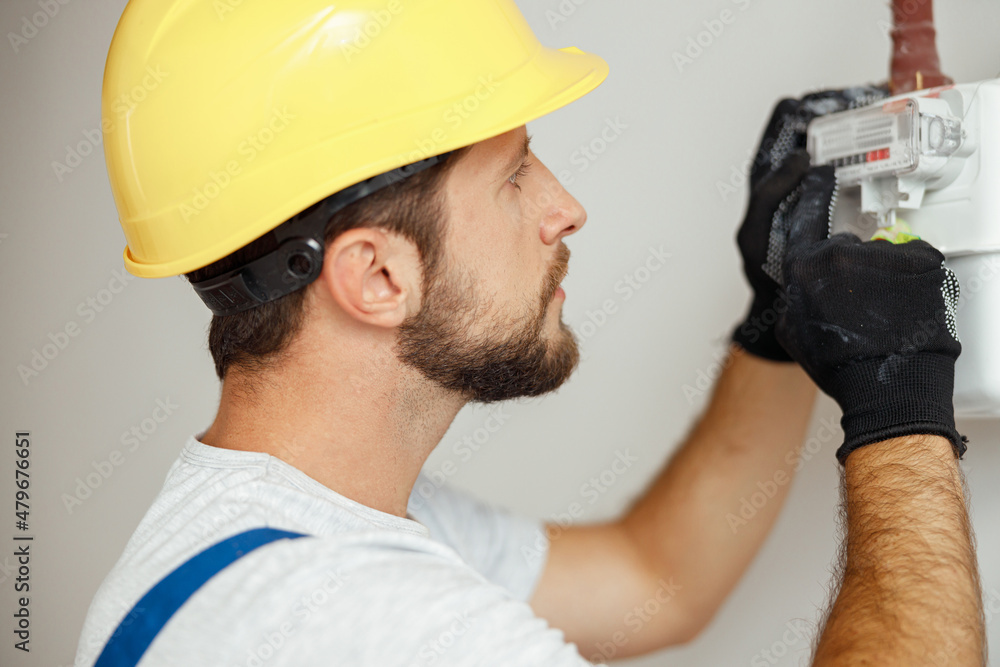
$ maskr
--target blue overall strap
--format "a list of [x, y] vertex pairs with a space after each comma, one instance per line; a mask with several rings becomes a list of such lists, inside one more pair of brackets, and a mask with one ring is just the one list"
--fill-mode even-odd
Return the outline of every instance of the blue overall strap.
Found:
[[267, 528], [257, 528], [240, 533], [209, 547], [183, 563], [165, 577], [140, 599], [115, 630], [93, 667], [135, 667], [160, 631], [179, 608], [203, 585], [216, 574], [249, 552], [279, 539], [294, 539], [304, 536], [300, 533]]

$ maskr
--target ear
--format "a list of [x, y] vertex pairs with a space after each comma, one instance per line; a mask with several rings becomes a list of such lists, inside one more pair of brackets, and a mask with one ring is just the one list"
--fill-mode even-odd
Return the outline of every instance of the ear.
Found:
[[318, 281], [345, 313], [362, 323], [389, 328], [397, 327], [419, 308], [422, 267], [419, 254], [414, 244], [401, 236], [378, 228], [355, 228], [341, 234], [326, 248], [323, 269]]

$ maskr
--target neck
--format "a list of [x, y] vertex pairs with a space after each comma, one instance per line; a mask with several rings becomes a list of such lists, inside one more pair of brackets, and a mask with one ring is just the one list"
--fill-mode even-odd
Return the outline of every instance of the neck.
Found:
[[[421, 467], [447, 430], [465, 401], [453, 393], [444, 391], [398, 361], [384, 341], [368, 340], [366, 347], [343, 345], [344, 341], [320, 341], [306, 350], [294, 342], [278, 366], [251, 375], [237, 366], [227, 370], [216, 419], [200, 441], [212, 446], [237, 450], [263, 452], [283, 460], [343, 496], [385, 513], [406, 517], [407, 501]], [[350, 350], [352, 354], [323, 356], [322, 351]]]

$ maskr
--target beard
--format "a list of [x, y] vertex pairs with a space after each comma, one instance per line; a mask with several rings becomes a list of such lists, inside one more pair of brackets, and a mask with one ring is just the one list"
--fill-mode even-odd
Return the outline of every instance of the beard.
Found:
[[[579, 351], [574, 334], [560, 318], [557, 332], [547, 339], [543, 334], [549, 305], [568, 269], [569, 250], [561, 242], [553, 263], [544, 281], [538, 300], [524, 316], [505, 318], [490, 312], [493, 304], [477, 299], [475, 279], [467, 273], [462, 274], [447, 267], [433, 269], [425, 279], [424, 300], [421, 310], [401, 325], [397, 340], [397, 355], [402, 362], [420, 371], [427, 379], [474, 402], [489, 403], [523, 397], [533, 397], [555, 390], [568, 379], [579, 362]], [[482, 324], [482, 334], [472, 334], [477, 324]]]

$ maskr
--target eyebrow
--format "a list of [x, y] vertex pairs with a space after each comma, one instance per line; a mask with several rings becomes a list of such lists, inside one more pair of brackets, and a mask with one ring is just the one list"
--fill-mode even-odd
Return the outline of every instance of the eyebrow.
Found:
[[518, 151], [503, 167], [498, 176], [504, 178], [508, 178], [513, 171], [523, 163], [529, 154], [530, 149], [531, 135], [526, 135], [523, 143]]

